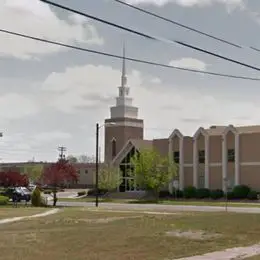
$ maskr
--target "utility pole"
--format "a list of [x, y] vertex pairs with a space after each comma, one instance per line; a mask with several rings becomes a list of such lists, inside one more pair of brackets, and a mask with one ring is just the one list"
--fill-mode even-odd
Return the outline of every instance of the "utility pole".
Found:
[[65, 159], [65, 155], [64, 152], [68, 149], [66, 147], [62, 146], [58, 147], [58, 149], [59, 153], [60, 151], [59, 156], [59, 160]]

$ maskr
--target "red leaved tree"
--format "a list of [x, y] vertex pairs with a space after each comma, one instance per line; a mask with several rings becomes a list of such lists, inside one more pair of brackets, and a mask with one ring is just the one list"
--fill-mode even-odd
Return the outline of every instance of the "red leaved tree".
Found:
[[57, 188], [63, 185], [68, 182], [77, 182], [78, 178], [78, 175], [75, 167], [66, 160], [62, 159], [57, 162], [50, 165], [43, 170], [42, 180], [45, 184], [50, 185], [52, 190], [53, 196], [53, 206], [56, 206], [57, 198]]
[[11, 187], [24, 186], [28, 186], [29, 181], [27, 175], [24, 175], [18, 172], [19, 171], [12, 170], [8, 170], [4, 172], [0, 172], [0, 185], [6, 187]]

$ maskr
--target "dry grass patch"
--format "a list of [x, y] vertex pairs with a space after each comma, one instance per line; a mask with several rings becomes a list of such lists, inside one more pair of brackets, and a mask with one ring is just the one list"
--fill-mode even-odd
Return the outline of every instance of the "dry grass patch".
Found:
[[0, 207], [0, 220], [3, 219], [16, 217], [29, 216], [45, 212], [49, 210], [50, 209], [42, 208], [34, 208], [29, 206], [27, 207], [22, 206], [24, 207], [12, 208], [14, 207]]
[[[133, 260], [138, 259], [154, 260], [179, 258], [237, 246], [245, 246], [258, 243], [260, 239], [260, 215], [246, 214], [212, 213], [187, 213], [172, 215], [154, 215], [137, 212], [110, 212], [88, 211], [77, 208], [70, 208], [51, 216], [18, 223], [13, 223], [0, 226], [0, 250], [4, 260], [22, 259], [31, 260], [55, 260], [59, 259], [94, 260], [104, 259], [109, 260]], [[202, 231], [207, 234], [220, 234], [222, 237], [207, 237], [203, 240], [194, 240], [189, 237], [177, 237], [168, 236], [164, 234], [175, 230], [182, 232], [195, 232]]]

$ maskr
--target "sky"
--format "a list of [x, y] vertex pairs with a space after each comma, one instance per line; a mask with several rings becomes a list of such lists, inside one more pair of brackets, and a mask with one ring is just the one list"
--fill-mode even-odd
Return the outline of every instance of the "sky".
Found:
[[[121, 75], [121, 60], [87, 53], [0, 33], [0, 132], [4, 133], [0, 141], [0, 162], [13, 162], [33, 160], [42, 161], [55, 161], [58, 156], [57, 146], [67, 146], [67, 154], [77, 155], [84, 154], [91, 156], [95, 153], [95, 123], [103, 124], [105, 118], [110, 118], [109, 106], [114, 106]], [[193, 135], [200, 126], [207, 127], [211, 125], [251, 125], [260, 124], [259, 82], [210, 76], [130, 62], [126, 63], [130, 93], [134, 100], [134, 105], [139, 107], [139, 118], [144, 119], [145, 139], [167, 138], [176, 127], [185, 135]], [[167, 42], [153, 41], [50, 6], [37, 0], [0, 0], [0, 28], [95, 50], [121, 55], [124, 42], [126, 46], [126, 56], [188, 68], [253, 77], [259, 77], [259, 72], [218, 58]], [[128, 0], [129, 3], [230, 41], [246, 46], [260, 47], [260, 0]], [[165, 39], [183, 41], [255, 66], [260, 66], [260, 54], [248, 48], [238, 49], [141, 13], [110, 0], [82, 1], [78, 0], [55, 1], [121, 25]], [[103, 147], [103, 128], [101, 128], [100, 136]]]

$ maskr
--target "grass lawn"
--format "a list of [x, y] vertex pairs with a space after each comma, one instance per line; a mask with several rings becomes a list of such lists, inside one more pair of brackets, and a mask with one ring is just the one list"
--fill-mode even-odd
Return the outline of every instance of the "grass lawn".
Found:
[[23, 206], [19, 206], [16, 208], [11, 207], [13, 206], [9, 206], [7, 207], [1, 206], [0, 209], [0, 219], [10, 218], [15, 217], [28, 216], [44, 212], [49, 209], [43, 208], [33, 208], [29, 206], [27, 207]]
[[[2, 225], [0, 225], [0, 250], [1, 254], [0, 259], [7, 260], [19, 259], [34, 260], [55, 260], [59, 259], [94, 260], [104, 259], [109, 260], [126, 260], [130, 259], [137, 260], [141, 259], [156, 260], [171, 259], [209, 252], [237, 246], [247, 246], [260, 242], [260, 215], [223, 213], [180, 213], [172, 215], [150, 215], [137, 212], [128, 213], [118, 212], [91, 211], [85, 208], [66, 208], [59, 213], [43, 218], [35, 219]], [[219, 233], [220, 237], [207, 238], [203, 241], [180, 237], [165, 236], [165, 232], [174, 230], [193, 231], [203, 231], [213, 234]]]
[[[166, 200], [162, 200], [158, 202], [158, 204], [179, 205], [203, 206], [218, 206], [225, 207], [226, 203], [222, 201], [193, 201], [185, 200], [187, 201]], [[113, 202], [111, 203], [131, 203], [144, 204], [155, 203], [151, 201], [137, 200], [117, 199], [107, 199], [98, 198], [101, 203]], [[227, 206], [234, 207], [260, 207], [260, 203], [258, 202], [239, 202], [229, 201]], [[80, 202], [95, 202], [95, 198], [59, 198], [59, 201], [67, 202], [65, 201], [71, 202], [75, 201]]]

